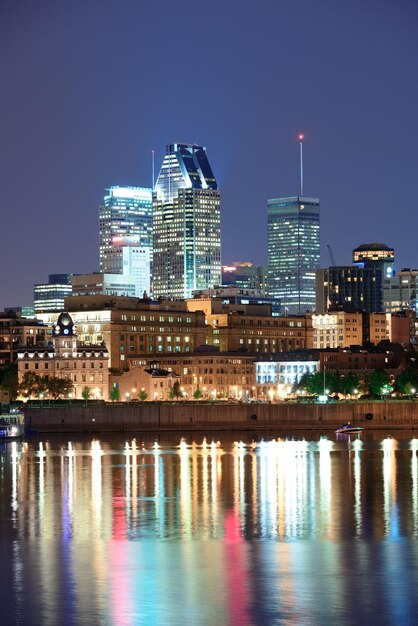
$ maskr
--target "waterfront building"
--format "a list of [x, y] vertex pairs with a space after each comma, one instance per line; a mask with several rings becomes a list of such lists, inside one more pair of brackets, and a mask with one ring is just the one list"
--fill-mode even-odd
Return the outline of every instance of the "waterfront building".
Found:
[[48, 277], [48, 284], [34, 284], [34, 310], [35, 314], [50, 311], [61, 311], [64, 306], [64, 298], [72, 294], [71, 282], [72, 274], [50, 274]]
[[[109, 351], [110, 357], [109, 367], [122, 371], [128, 369], [128, 358], [147, 355], [154, 357], [172, 353], [176, 355], [193, 352], [197, 346], [205, 345], [206, 339], [206, 327], [203, 311], [188, 312], [184, 301], [155, 301], [117, 296], [95, 295], [97, 296], [73, 296], [65, 299], [66, 310], [70, 313], [76, 327], [79, 340], [86, 345], [96, 345], [104, 342]], [[56, 322], [57, 314], [50, 313], [37, 316], [46, 324], [52, 327]]]
[[154, 297], [190, 298], [193, 290], [209, 288], [221, 283], [220, 207], [220, 193], [206, 154], [206, 149], [201, 146], [174, 143], [169, 145], [156, 183], [153, 198], [153, 291]]
[[[256, 397], [254, 356], [237, 352], [223, 353], [211, 346], [203, 346], [189, 354], [173, 355], [166, 354], [158, 357], [158, 367], [174, 374], [179, 381], [182, 398], [186, 400], [193, 400], [197, 390], [201, 399], [227, 399], [244, 400]], [[116, 381], [120, 389], [121, 398], [128, 399], [140, 391], [143, 379], [143, 370], [148, 370], [153, 364], [155, 357], [128, 357], [128, 370], [119, 377], [112, 377], [112, 381]], [[152, 401], [157, 388], [151, 389], [147, 399]], [[165, 393], [161, 386], [158, 397]]]
[[294, 385], [306, 374], [314, 374], [320, 370], [320, 352], [315, 350], [295, 350], [291, 352], [284, 352], [273, 357], [260, 359], [257, 358], [254, 363], [257, 389], [257, 393], [259, 397], [266, 397], [271, 400], [278, 399], [283, 399], [294, 392]]
[[301, 195], [268, 200], [268, 295], [281, 300], [282, 312], [292, 314], [301, 314], [315, 310], [315, 273], [320, 261], [320, 215], [319, 198], [306, 197]]
[[30, 346], [22, 347], [18, 353], [18, 379], [21, 384], [26, 372], [32, 372], [47, 381], [52, 378], [69, 379], [73, 384], [73, 390], [69, 396], [81, 400], [83, 390], [87, 387], [91, 398], [108, 400], [108, 368], [109, 354], [104, 344], [87, 346], [78, 341], [72, 317], [66, 312], [60, 312], [52, 330], [52, 341], [38, 346]]
[[21, 317], [19, 313], [13, 313], [9, 311], [0, 312], [0, 369], [8, 366], [16, 361], [19, 349], [26, 347], [32, 347], [44, 344], [46, 337], [47, 328], [40, 321], [33, 319], [28, 319]]
[[113, 186], [108, 189], [108, 193], [104, 198], [103, 204], [99, 209], [99, 243], [100, 271], [104, 273], [122, 273], [122, 264], [118, 259], [121, 252], [114, 247], [120, 248], [123, 238], [127, 238], [127, 243], [132, 237], [139, 247], [148, 249], [150, 257], [152, 257], [152, 189], [144, 187], [126, 186], [127, 187]]
[[255, 290], [263, 296], [267, 296], [267, 268], [262, 266], [256, 266], [252, 261], [236, 261], [231, 265], [222, 265], [222, 286], [235, 286], [244, 290], [250, 289]]
[[76, 296], [99, 295], [124, 296], [131, 297], [135, 297], [137, 282], [135, 276], [130, 274], [111, 274], [95, 272], [91, 274], [76, 275], [72, 277], [72, 295]]
[[379, 268], [366, 268], [355, 266], [333, 266], [328, 268], [323, 268], [316, 270], [316, 313], [323, 313], [331, 311], [342, 310], [349, 312], [381, 312], [382, 306], [381, 276]]

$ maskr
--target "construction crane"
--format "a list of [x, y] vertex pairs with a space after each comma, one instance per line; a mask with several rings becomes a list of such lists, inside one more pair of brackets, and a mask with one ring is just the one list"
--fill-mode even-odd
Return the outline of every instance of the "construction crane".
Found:
[[336, 263], [333, 251], [331, 246], [327, 244], [327, 246], [331, 260], [333, 268], [334, 267], [336, 267]]

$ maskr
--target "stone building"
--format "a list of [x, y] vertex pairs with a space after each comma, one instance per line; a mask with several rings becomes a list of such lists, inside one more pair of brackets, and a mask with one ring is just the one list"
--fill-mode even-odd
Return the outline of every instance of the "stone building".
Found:
[[86, 345], [78, 341], [72, 318], [66, 311], [59, 315], [52, 332], [52, 341], [43, 345], [23, 347], [18, 353], [18, 370], [19, 384], [22, 380], [26, 372], [33, 372], [47, 381], [51, 378], [68, 378], [73, 384], [74, 388], [71, 396], [75, 398], [82, 398], [82, 391], [86, 387], [90, 390], [90, 398], [108, 400], [108, 368], [109, 354], [104, 344], [98, 345]]

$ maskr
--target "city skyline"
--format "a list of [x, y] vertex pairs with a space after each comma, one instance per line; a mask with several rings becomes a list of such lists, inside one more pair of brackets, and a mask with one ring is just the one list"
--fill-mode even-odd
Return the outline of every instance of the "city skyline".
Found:
[[[2, 210], [3, 244], [0, 251], [0, 307], [28, 304], [34, 284], [53, 272], [87, 273], [97, 268], [97, 209], [105, 189], [112, 185], [152, 186], [152, 150], [157, 164], [163, 157], [165, 144], [181, 140], [207, 146], [222, 195], [222, 264], [238, 259], [267, 265], [267, 199], [299, 194], [299, 166], [298, 133], [305, 132], [305, 195], [321, 198], [321, 266], [331, 265], [326, 246], [332, 245], [338, 265], [350, 264], [351, 249], [364, 242], [384, 242], [396, 249], [397, 269], [418, 266], [413, 225], [414, 180], [418, 156], [418, 130], [415, 123], [418, 87], [412, 79], [418, 48], [415, 27], [418, 8], [408, 1], [397, 3], [372, 1], [365, 7], [353, 4], [343, 8], [328, 0], [312, 5], [305, 0], [295, 5], [263, 2], [257, 6], [215, 3], [209, 12], [186, 1], [179, 12], [167, 2], [154, 7], [127, 0], [122, 7], [111, 1], [104, 12], [96, 0], [59, 7], [46, 0], [37, 7], [6, 2], [0, 7], [1, 54], [0, 69], [5, 89], [0, 108]], [[156, 26], [160, 41], [176, 41], [178, 60], [184, 60], [183, 72], [164, 73], [168, 47], [154, 43]], [[117, 47], [108, 46], [108, 37], [115, 32], [124, 32], [123, 42]], [[199, 76], [199, 88], [188, 94], [191, 76]], [[231, 47], [231, 27], [237, 35]]]

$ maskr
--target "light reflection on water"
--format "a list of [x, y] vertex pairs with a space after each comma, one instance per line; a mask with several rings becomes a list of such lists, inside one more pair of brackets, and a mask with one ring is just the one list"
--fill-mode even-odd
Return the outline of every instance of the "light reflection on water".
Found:
[[0, 605], [0, 624], [9, 624], [184, 624], [307, 624], [414, 623], [418, 603], [415, 592], [418, 576], [418, 440], [393, 438], [344, 440], [289, 438], [254, 441], [229, 441], [225, 436], [221, 442], [211, 438], [185, 439], [169, 442], [106, 439], [100, 440], [10, 442], [0, 450], [0, 541], [4, 600]]

